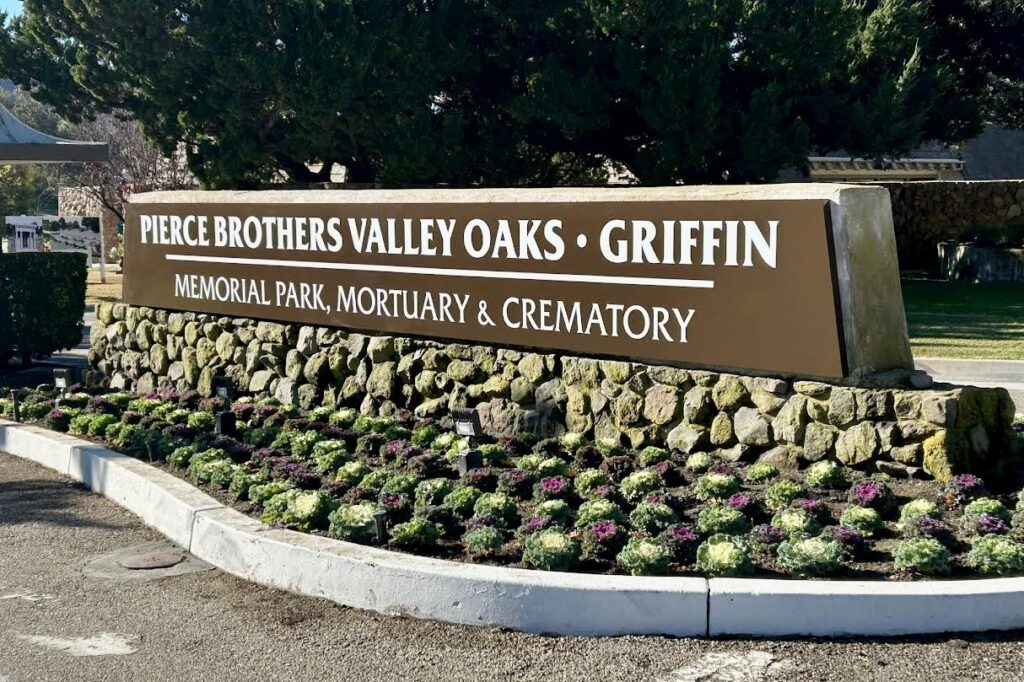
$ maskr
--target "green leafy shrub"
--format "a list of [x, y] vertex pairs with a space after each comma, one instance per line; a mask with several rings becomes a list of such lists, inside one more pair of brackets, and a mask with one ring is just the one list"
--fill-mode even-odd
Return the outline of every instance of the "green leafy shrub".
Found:
[[581, 556], [581, 546], [561, 529], [550, 528], [530, 535], [525, 543], [522, 559], [525, 564], [541, 570], [558, 571], [566, 571], [572, 568]]
[[874, 508], [851, 505], [844, 510], [840, 517], [840, 526], [856, 531], [865, 537], [873, 537], [883, 526], [882, 520], [878, 512]]
[[499, 529], [488, 526], [484, 526], [468, 531], [462, 538], [464, 549], [469, 556], [475, 558], [490, 558], [499, 553], [504, 543], [504, 537]]
[[1002, 535], [986, 535], [972, 539], [971, 548], [967, 557], [968, 564], [983, 574], [1008, 575], [1016, 575], [1024, 573], [1024, 544]]
[[22, 408], [22, 418], [29, 421], [37, 421], [42, 419], [48, 415], [52, 409], [51, 405], [45, 402], [38, 402], [36, 403], [27, 403]]
[[505, 464], [508, 460], [508, 452], [503, 446], [496, 444], [483, 444], [478, 447], [482, 457], [485, 466], [495, 466]]
[[617, 456], [625, 453], [625, 451], [618, 439], [608, 438], [602, 438], [595, 441], [595, 446], [600, 453], [606, 458]]
[[620, 484], [620, 490], [624, 499], [628, 502], [635, 504], [652, 492], [662, 489], [665, 485], [662, 476], [652, 469], [645, 469], [633, 473], [625, 477]]
[[777, 477], [780, 474], [778, 468], [773, 464], [766, 462], [758, 462], [750, 466], [746, 473], [746, 481], [753, 483], [762, 483]]
[[783, 531], [787, 536], [791, 536], [795, 534], [814, 534], [820, 531], [821, 527], [813, 515], [803, 509], [793, 508], [788, 508], [778, 512], [772, 517], [771, 525]]
[[405, 474], [399, 474], [397, 475], [389, 476], [379, 490], [380, 493], [393, 494], [399, 494], [412, 496], [415, 492], [420, 480], [414, 476]]
[[312, 456], [313, 471], [322, 476], [332, 474], [338, 470], [340, 466], [348, 461], [350, 457], [347, 452], [343, 441], [335, 440], [318, 441], [313, 447]]
[[699, 452], [689, 455], [684, 465], [687, 470], [696, 473], [704, 473], [710, 469], [714, 462], [709, 454], [702, 452]]
[[310, 430], [308, 431], [294, 433], [289, 440], [290, 450], [292, 458], [297, 461], [306, 461], [311, 459], [314, 448], [320, 438], [320, 433]]
[[329, 525], [328, 534], [336, 539], [365, 544], [369, 544], [376, 536], [374, 516], [375, 508], [373, 504], [367, 502], [350, 505], [343, 505], [339, 507], [329, 515]]
[[26, 358], [46, 356], [62, 349], [72, 348], [80, 343], [82, 338], [81, 323], [84, 314], [86, 283], [86, 256], [79, 253], [39, 253], [4, 254], [0, 259], [0, 355], [0, 365], [15, 354]]
[[740, 483], [738, 477], [732, 474], [723, 474], [711, 472], [704, 475], [698, 479], [694, 488], [695, 494], [698, 499], [705, 501], [711, 499], [723, 499], [729, 497], [739, 491]]
[[621, 509], [618, 505], [611, 501], [600, 498], [585, 502], [581, 505], [577, 513], [576, 527], [581, 528], [590, 525], [599, 521], [610, 521], [623, 522], [623, 514]]
[[907, 570], [926, 575], [944, 575], [951, 572], [950, 553], [948, 549], [936, 539], [923, 537], [904, 540], [897, 546], [893, 553], [894, 565], [897, 570]]
[[216, 448], [211, 448], [194, 455], [189, 462], [188, 470], [189, 476], [194, 482], [201, 484], [210, 483], [216, 467], [211, 465], [217, 464], [225, 462], [229, 464], [233, 463], [223, 450]]
[[582, 529], [581, 533], [583, 553], [585, 557], [610, 559], [615, 557], [627, 542], [628, 536], [624, 528], [621, 524], [611, 521], [600, 521]]
[[630, 539], [617, 557], [617, 563], [633, 575], [660, 575], [667, 572], [672, 556], [671, 551], [665, 543], [657, 539], [644, 537], [635, 537]]
[[458, 486], [443, 498], [443, 504], [451, 509], [456, 515], [467, 518], [473, 514], [473, 510], [476, 503], [483, 493], [478, 488], [471, 486]]
[[435, 546], [443, 533], [443, 528], [438, 524], [421, 517], [414, 517], [410, 521], [395, 525], [391, 530], [390, 544], [398, 547], [427, 549]]
[[842, 546], [834, 539], [824, 536], [815, 537], [795, 536], [779, 545], [777, 552], [780, 563], [791, 573], [798, 576], [816, 576], [832, 574], [839, 570], [844, 554]]
[[697, 569], [710, 576], [734, 576], [745, 575], [753, 572], [750, 549], [746, 540], [741, 537], [724, 534], [715, 534], [703, 542], [697, 549]]
[[370, 470], [357, 484], [357, 489], [371, 495], [376, 496], [380, 494], [384, 486], [392, 477], [390, 472], [385, 469]]
[[44, 417], [44, 426], [49, 429], [59, 432], [67, 432], [71, 424], [72, 419], [77, 415], [79, 411], [73, 408], [63, 409], [58, 408], [51, 411]]
[[705, 509], [699, 514], [697, 524], [698, 530], [706, 536], [715, 535], [741, 535], [749, 531], [749, 521], [743, 513], [731, 507], [715, 505]]
[[234, 472], [228, 485], [228, 491], [235, 500], [248, 500], [249, 488], [259, 483], [265, 483], [266, 479], [258, 474], [252, 473], [248, 471], [243, 467], [238, 467]]
[[68, 433], [75, 435], [88, 435], [89, 429], [91, 425], [94, 415], [88, 414], [79, 414], [72, 419], [69, 425]]
[[930, 500], [920, 499], [916, 499], [907, 503], [900, 509], [899, 526], [901, 530], [915, 523], [921, 517], [926, 516], [938, 520], [942, 520], [942, 514], [937, 505]]
[[573, 481], [575, 491], [580, 497], [585, 499], [591, 496], [596, 489], [602, 486], [608, 486], [612, 484], [611, 477], [605, 472], [598, 469], [585, 469], [578, 474]]
[[804, 489], [800, 484], [786, 479], [782, 479], [772, 484], [765, 490], [765, 504], [769, 510], [776, 512], [789, 506], [796, 499], [804, 496]]
[[656, 534], [679, 522], [678, 516], [672, 508], [662, 503], [641, 503], [630, 513], [629, 522], [636, 531], [650, 534]]
[[805, 471], [805, 481], [809, 486], [817, 488], [831, 488], [835, 489], [845, 487], [847, 483], [841, 467], [837, 463], [827, 460], [823, 460], [814, 463]]
[[199, 450], [197, 446], [192, 445], [175, 448], [167, 458], [168, 464], [176, 468], [182, 469], [188, 467], [192, 458]]
[[439, 430], [436, 426], [428, 425], [414, 429], [411, 438], [412, 444], [420, 448], [429, 448], [433, 442], [440, 434]]

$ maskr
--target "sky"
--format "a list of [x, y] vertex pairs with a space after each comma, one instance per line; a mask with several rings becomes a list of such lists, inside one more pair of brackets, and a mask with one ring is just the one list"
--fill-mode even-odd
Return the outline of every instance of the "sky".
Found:
[[12, 15], [20, 13], [22, 3], [21, 0], [0, 0], [0, 11], [6, 12], [8, 15]]

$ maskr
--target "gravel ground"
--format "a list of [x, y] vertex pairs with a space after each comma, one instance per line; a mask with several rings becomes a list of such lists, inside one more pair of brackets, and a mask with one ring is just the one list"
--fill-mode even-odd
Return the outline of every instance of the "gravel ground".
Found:
[[295, 679], [444, 681], [467, 680], [658, 680], [666, 682], [786, 680], [1020, 680], [1024, 662], [1024, 633], [879, 641], [823, 641], [691, 640], [660, 638], [556, 638], [384, 617], [258, 587], [213, 570], [147, 582], [113, 582], [84, 577], [80, 569], [87, 558], [162, 539], [118, 507], [41, 467], [0, 453], [0, 682], [216, 680], [248, 679], [275, 680]]

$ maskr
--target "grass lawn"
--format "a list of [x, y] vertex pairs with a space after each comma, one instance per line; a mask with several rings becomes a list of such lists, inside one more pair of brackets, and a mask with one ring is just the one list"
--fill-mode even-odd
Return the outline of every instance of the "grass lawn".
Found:
[[104, 285], [100, 283], [100, 277], [98, 269], [90, 269], [88, 273], [87, 283], [86, 302], [94, 304], [103, 301], [117, 302], [122, 300], [122, 274], [107, 270], [106, 277], [107, 281]]
[[902, 288], [912, 348], [916, 357], [932, 357], [1024, 360], [1024, 284], [983, 283], [979, 284], [919, 279], [904, 279]]

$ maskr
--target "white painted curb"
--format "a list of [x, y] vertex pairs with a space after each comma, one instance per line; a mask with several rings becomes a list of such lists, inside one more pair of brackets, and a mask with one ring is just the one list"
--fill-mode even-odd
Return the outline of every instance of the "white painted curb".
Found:
[[677, 636], [738, 635], [769, 636], [880, 636], [1024, 628], [1024, 578], [1012, 578], [915, 582], [779, 580], [669, 577], [650, 578], [545, 572], [467, 564], [418, 557], [267, 526], [224, 505], [180, 479], [140, 461], [75, 438], [36, 427], [0, 420], [0, 451], [23, 457], [65, 474], [113, 500], [203, 560], [233, 575], [270, 587], [327, 599], [351, 607], [455, 623], [509, 628], [533, 632], [574, 635], [660, 634]]
[[554, 634], [587, 635], [658, 634], [680, 636], [705, 636], [707, 629], [707, 581], [702, 578], [642, 578], [542, 572], [458, 563], [408, 555], [270, 527], [225, 506], [180, 479], [140, 461], [69, 436], [0, 419], [0, 451], [27, 458], [73, 478], [114, 501], [203, 560], [242, 579], [304, 595], [324, 598], [347, 606], [454, 623], [500, 627]]

